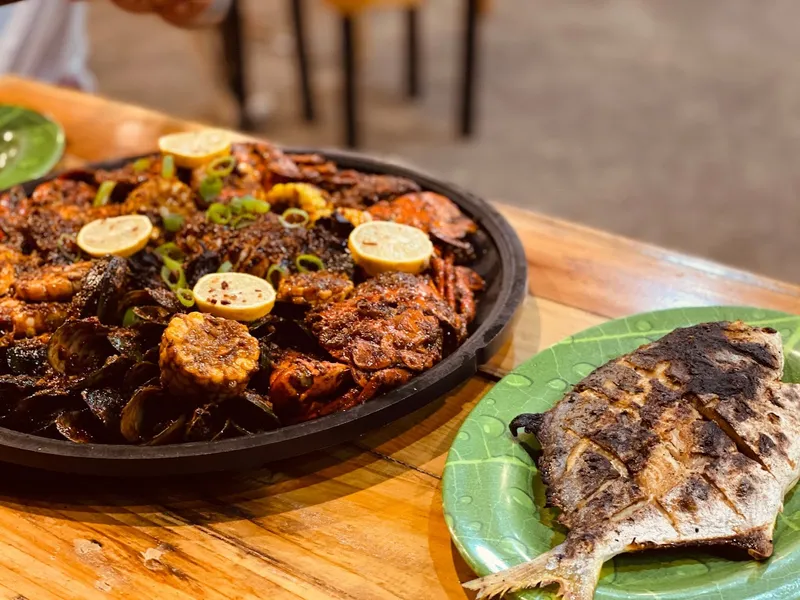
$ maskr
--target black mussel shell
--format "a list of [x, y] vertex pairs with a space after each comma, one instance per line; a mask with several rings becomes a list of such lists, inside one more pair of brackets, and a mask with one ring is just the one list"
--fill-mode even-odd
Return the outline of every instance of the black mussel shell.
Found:
[[184, 403], [169, 395], [158, 385], [148, 384], [138, 389], [125, 406], [122, 411], [120, 423], [120, 431], [122, 435], [128, 442], [144, 444], [163, 444], [182, 440], [186, 422], [185, 414], [189, 409]]
[[47, 359], [48, 347], [47, 342], [37, 338], [18, 340], [6, 347], [3, 352], [6, 368], [0, 367], [0, 370], [5, 371], [15, 375], [32, 375], [43, 376], [49, 371], [49, 364]]
[[49, 430], [51, 435], [55, 432], [53, 428], [58, 415], [65, 411], [85, 409], [79, 395], [72, 391], [58, 386], [46, 389], [40, 390], [24, 398], [17, 403], [13, 411], [7, 418], [10, 427], [19, 431], [38, 434], [41, 430]]
[[276, 415], [272, 405], [267, 398], [251, 390], [246, 390], [241, 397], [233, 398], [225, 402], [225, 409], [231, 420], [251, 432], [259, 432], [270, 431], [280, 427], [280, 420]]
[[122, 411], [128, 400], [118, 390], [110, 388], [101, 388], [103, 389], [82, 390], [81, 396], [91, 413], [110, 431], [119, 431]]
[[51, 337], [48, 345], [47, 358], [51, 367], [59, 373], [69, 375], [85, 375], [100, 368], [115, 351], [108, 339], [109, 328], [101, 324], [96, 317], [83, 320], [70, 320], [57, 329]]
[[134, 363], [134, 360], [126, 356], [114, 355], [106, 360], [102, 367], [82, 377], [72, 378], [68, 380], [69, 389], [79, 390], [93, 388], [107, 387], [113, 383], [121, 381]]
[[207, 441], [213, 439], [223, 428], [226, 420], [221, 405], [215, 403], [211, 403], [202, 407], [196, 408], [191, 415], [188, 422], [185, 433], [185, 441], [189, 442], [200, 441]]
[[129, 274], [129, 269], [126, 259], [119, 257], [113, 256], [98, 260], [83, 279], [81, 290], [73, 299], [71, 308], [75, 317], [84, 318], [96, 316], [102, 323], [109, 324], [118, 323], [121, 318], [120, 311]]
[[141, 361], [136, 364], [125, 374], [122, 386], [122, 391], [129, 396], [133, 394], [136, 390], [145, 385], [152, 380], [157, 384], [160, 374], [160, 369], [157, 363], [147, 361]]
[[144, 360], [145, 355], [153, 348], [157, 348], [160, 343], [163, 327], [156, 325], [142, 325], [131, 328], [115, 328], [109, 333], [108, 337], [109, 341], [116, 351], [123, 355], [132, 359], [136, 362], [140, 362]]
[[175, 313], [161, 306], [138, 306], [133, 309], [133, 314], [139, 319], [140, 323], [158, 325], [165, 328]]
[[162, 429], [151, 438], [143, 443], [145, 445], [151, 446], [160, 445], [165, 445], [182, 441], [184, 434], [186, 422], [186, 416], [182, 414], [176, 417], [171, 421], [164, 425]]
[[185, 274], [187, 282], [189, 288], [193, 288], [199, 279], [207, 274], [216, 273], [219, 269], [222, 263], [220, 255], [216, 252], [204, 250], [201, 254], [189, 261], [185, 268]]
[[55, 420], [55, 427], [59, 434], [68, 440], [77, 443], [97, 443], [106, 441], [107, 437], [104, 432], [100, 423], [97, 421], [89, 410], [83, 409], [84, 410], [65, 411], [59, 414]]
[[211, 441], [226, 439], [248, 435], [251, 435], [256, 432], [245, 429], [230, 419], [225, 421], [223, 426], [219, 432], [211, 438]]

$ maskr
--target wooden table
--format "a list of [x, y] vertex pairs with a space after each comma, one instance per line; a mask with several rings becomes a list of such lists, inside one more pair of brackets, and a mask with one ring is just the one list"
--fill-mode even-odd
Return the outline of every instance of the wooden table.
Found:
[[[181, 480], [125, 482], [36, 475], [5, 466], [0, 502], [0, 598], [21, 600], [118, 598], [175, 599], [335, 598], [356, 600], [466, 598], [459, 583], [473, 576], [451, 544], [442, 515], [440, 485], [447, 450], [461, 422], [482, 395], [509, 369], [561, 338], [607, 319], [640, 311], [679, 306], [726, 304], [753, 305], [795, 312], [800, 308], [800, 287], [762, 277], [512, 207], [500, 206], [524, 241], [530, 272], [530, 290], [509, 344], [464, 386], [415, 414], [355, 442], [244, 474], [207, 476]], [[159, 135], [199, 126], [143, 109], [17, 79], [0, 79], [0, 102], [17, 103], [49, 113], [66, 127], [68, 165], [152, 150]]]

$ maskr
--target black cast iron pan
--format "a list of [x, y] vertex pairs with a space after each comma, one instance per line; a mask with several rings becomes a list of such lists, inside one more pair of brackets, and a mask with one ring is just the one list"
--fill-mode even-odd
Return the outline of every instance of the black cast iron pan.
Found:
[[[478, 261], [472, 266], [486, 279], [487, 287], [479, 300], [477, 315], [468, 338], [453, 354], [406, 384], [353, 409], [261, 434], [211, 442], [199, 442], [151, 447], [119, 445], [81, 444], [39, 437], [0, 428], [0, 460], [24, 466], [62, 472], [111, 476], [150, 476], [250, 469], [272, 461], [303, 454], [350, 440], [391, 422], [437, 399], [475, 374], [479, 365], [485, 362], [501, 345], [509, 331], [509, 324], [526, 293], [526, 260], [520, 240], [507, 221], [487, 202], [454, 186], [413, 170], [355, 154], [334, 151], [290, 150], [297, 153], [318, 152], [333, 160], [341, 167], [367, 172], [402, 176], [415, 180], [422, 188], [448, 196], [480, 225], [481, 231], [477, 237]], [[137, 156], [90, 166], [94, 168], [116, 168]], [[24, 184], [27, 194], [49, 177]]]

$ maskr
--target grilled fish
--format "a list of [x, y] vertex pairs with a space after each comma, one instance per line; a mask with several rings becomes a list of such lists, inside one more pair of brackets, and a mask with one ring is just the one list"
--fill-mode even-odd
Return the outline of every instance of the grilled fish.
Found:
[[714, 322], [675, 330], [661, 339], [602, 366], [578, 383], [559, 403], [543, 414], [521, 414], [510, 423], [514, 435], [520, 428], [537, 436], [543, 450], [539, 465], [549, 504], [561, 509], [559, 520], [570, 530], [565, 542], [534, 560], [465, 584], [482, 598], [554, 583], [565, 600], [591, 600], [604, 562], [619, 554], [653, 548], [714, 545], [736, 548], [759, 560], [771, 556], [773, 528], [785, 494], [796, 484], [800, 471], [800, 385], [782, 384], [783, 356], [780, 338], [774, 329], [752, 327], [739, 322]]

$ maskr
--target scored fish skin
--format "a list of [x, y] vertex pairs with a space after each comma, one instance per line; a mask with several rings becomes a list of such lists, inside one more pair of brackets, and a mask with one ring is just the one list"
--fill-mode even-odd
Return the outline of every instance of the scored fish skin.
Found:
[[579, 382], [560, 402], [543, 414], [520, 414], [510, 425], [513, 435], [521, 428], [537, 436], [543, 451], [538, 465], [547, 490], [547, 503], [562, 510], [558, 520], [570, 529], [565, 541], [534, 560], [464, 584], [481, 598], [556, 583], [564, 600], [592, 600], [603, 563], [618, 554], [652, 548], [708, 545], [737, 547], [758, 560], [772, 555], [772, 533], [786, 493], [800, 478], [800, 385], [782, 383], [783, 353], [779, 334], [772, 328], [755, 328], [738, 321], [708, 323], [677, 329], [657, 341], [603, 365]]

